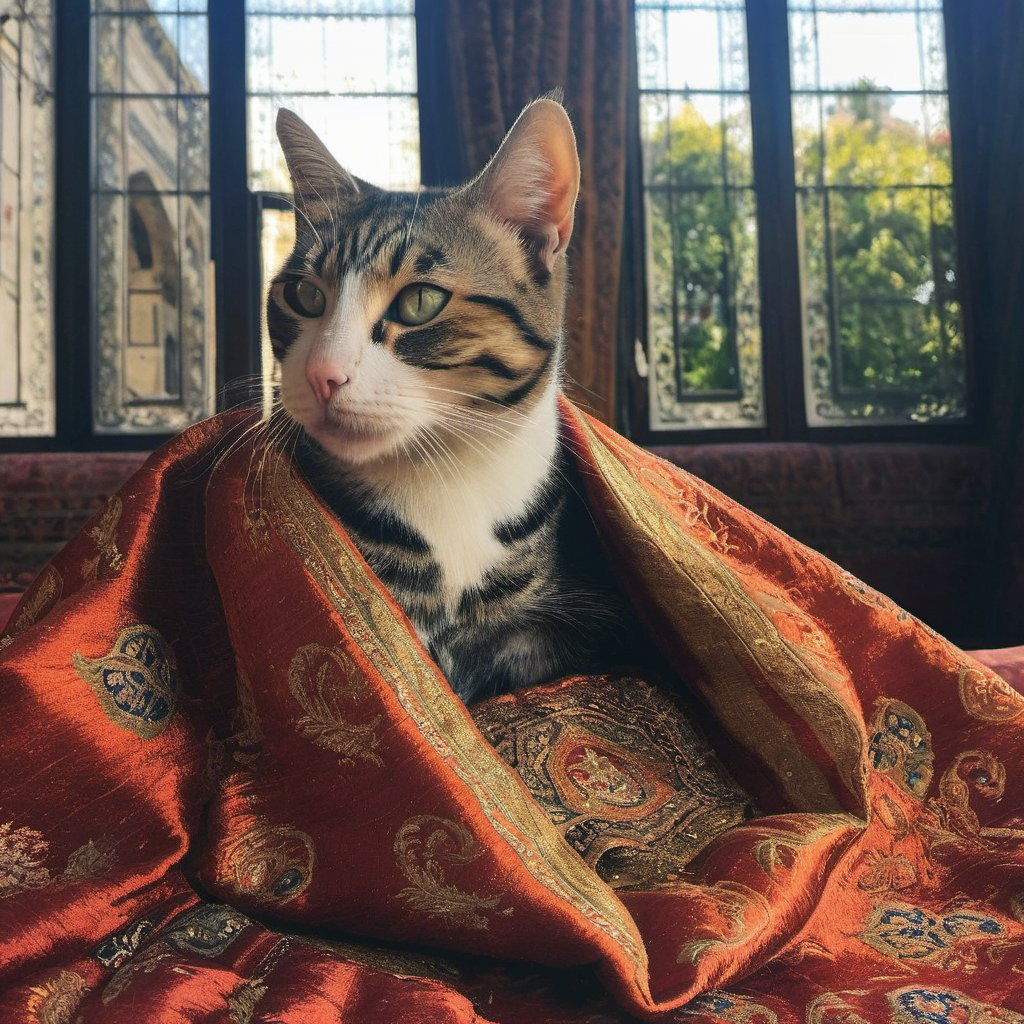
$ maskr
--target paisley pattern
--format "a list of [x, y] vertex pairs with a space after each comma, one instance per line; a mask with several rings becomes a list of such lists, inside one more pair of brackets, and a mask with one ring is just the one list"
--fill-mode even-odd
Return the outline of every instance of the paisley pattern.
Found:
[[918, 799], [922, 799], [927, 791], [933, 774], [933, 754], [930, 734], [920, 715], [906, 704], [894, 699], [879, 700], [869, 728], [870, 739], [869, 754], [873, 767], [893, 780], [900, 788]]
[[937, 964], [944, 968], [965, 969], [975, 962], [978, 954], [972, 944], [979, 940], [996, 938], [1004, 933], [1004, 926], [992, 917], [965, 910], [933, 915], [920, 907], [895, 903], [875, 909], [858, 937], [863, 942], [884, 956], [898, 960]]
[[996, 723], [1012, 722], [1024, 715], [1024, 697], [999, 676], [992, 672], [976, 666], [966, 666], [960, 670], [958, 682], [959, 695], [964, 708], [972, 717], [984, 721]]
[[72, 656], [72, 664], [77, 672], [93, 689], [108, 717], [118, 725], [145, 739], [152, 739], [164, 731], [172, 720], [177, 699], [177, 670], [173, 652], [159, 632], [152, 626], [140, 624], [129, 626], [121, 631], [107, 655], [94, 659], [75, 652]]
[[892, 1024], [1024, 1024], [1024, 1014], [978, 1001], [958, 991], [942, 987], [922, 986], [910, 986], [890, 992], [887, 997], [892, 1011]]
[[490, 923], [484, 912], [494, 910], [501, 901], [501, 895], [484, 895], [463, 890], [448, 880], [449, 870], [472, 863], [482, 852], [468, 830], [459, 823], [432, 815], [418, 815], [405, 822], [396, 835], [394, 849], [399, 868], [411, 884], [396, 895], [410, 909], [439, 919], [451, 927], [478, 930], [487, 929]]
[[517, 772], [574, 849], [614, 888], [675, 879], [702, 848], [727, 829], [752, 814], [751, 801], [730, 778], [709, 744], [693, 729], [683, 708], [653, 685], [628, 673], [573, 679], [475, 704], [469, 711], [485, 736]]
[[240, 837], [228, 845], [225, 858], [230, 874], [226, 882], [238, 895], [261, 904], [283, 904], [299, 896], [309, 885], [312, 879], [316, 856], [312, 840], [306, 833], [287, 825], [275, 825], [265, 822], [254, 822], [247, 827]]
[[358, 677], [358, 671], [352, 658], [341, 650], [314, 643], [298, 648], [290, 663], [288, 673], [288, 687], [304, 712], [296, 721], [296, 728], [315, 743], [338, 754], [343, 765], [363, 761], [379, 767], [383, 763], [377, 751], [380, 741], [378, 730], [383, 718], [378, 714], [363, 722], [354, 721], [351, 707], [358, 699], [355, 682]]

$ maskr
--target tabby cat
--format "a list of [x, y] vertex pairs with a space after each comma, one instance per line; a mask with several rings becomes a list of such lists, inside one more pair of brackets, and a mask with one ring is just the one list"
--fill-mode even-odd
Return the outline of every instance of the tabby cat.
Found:
[[625, 639], [636, 631], [611, 579], [561, 441], [557, 409], [567, 277], [565, 253], [573, 225], [580, 173], [573, 131], [562, 105], [547, 97], [527, 106], [484, 171], [463, 187], [427, 194], [386, 192], [352, 176], [338, 164], [311, 129], [292, 112], [280, 110], [276, 127], [292, 179], [296, 206], [297, 244], [270, 288], [266, 316], [275, 354], [280, 361], [282, 413], [303, 429], [297, 455], [303, 470], [346, 528], [377, 576], [390, 589], [457, 694], [466, 702], [576, 672], [604, 670], [626, 658]]

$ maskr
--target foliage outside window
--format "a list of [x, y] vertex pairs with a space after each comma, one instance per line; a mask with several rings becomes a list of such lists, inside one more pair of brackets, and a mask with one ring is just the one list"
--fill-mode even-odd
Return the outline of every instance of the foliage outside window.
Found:
[[771, 321], [781, 296], [768, 293], [759, 308], [757, 176], [751, 166], [752, 138], [768, 136], [765, 126], [751, 123], [745, 98], [748, 48], [773, 45], [761, 37], [748, 40], [743, 0], [638, 0], [637, 17], [644, 188], [647, 217], [647, 349], [652, 431], [762, 426], [778, 411], [764, 405], [764, 360], [782, 360], [784, 346], [801, 345], [804, 407], [808, 426], [961, 422], [967, 414], [964, 343], [957, 293], [952, 217], [950, 142], [940, 0], [865, 3], [861, 0], [796, 0], [788, 4], [790, 54], [766, 54], [792, 66], [792, 139], [770, 135], [769, 146], [793, 148], [799, 252], [790, 271], [801, 292], [802, 338], [761, 337], [760, 320]]

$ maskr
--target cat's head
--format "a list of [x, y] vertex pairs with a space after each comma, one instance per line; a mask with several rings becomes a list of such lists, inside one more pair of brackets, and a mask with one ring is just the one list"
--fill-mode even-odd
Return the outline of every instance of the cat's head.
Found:
[[399, 452], [429, 452], [433, 437], [451, 447], [508, 432], [543, 401], [553, 402], [559, 370], [566, 285], [565, 251], [571, 234], [579, 182], [579, 165], [572, 127], [560, 103], [542, 98], [526, 108], [484, 170], [465, 186], [431, 193], [391, 193], [355, 178], [339, 165], [312, 130], [291, 111], [280, 110], [276, 127], [292, 179], [296, 206], [296, 246], [269, 289], [266, 318], [274, 352], [281, 363], [281, 402], [285, 412], [337, 460], [353, 467]]

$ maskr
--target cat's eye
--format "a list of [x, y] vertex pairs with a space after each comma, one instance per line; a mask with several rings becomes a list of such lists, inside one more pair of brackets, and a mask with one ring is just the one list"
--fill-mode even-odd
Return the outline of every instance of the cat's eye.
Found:
[[427, 284], [419, 283], [409, 285], [401, 290], [394, 301], [391, 312], [392, 318], [405, 326], [418, 326], [428, 322], [440, 313], [449, 300], [451, 293], [441, 288]]
[[306, 318], [318, 318], [323, 315], [326, 307], [326, 298], [322, 290], [309, 281], [303, 280], [285, 282], [282, 290], [282, 294], [285, 301], [294, 312]]

